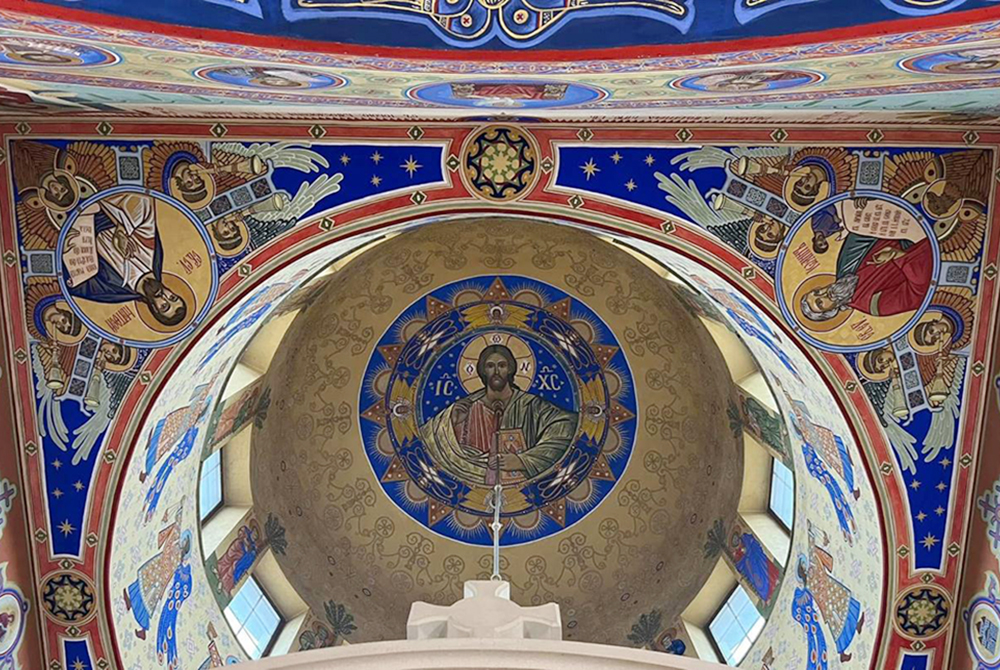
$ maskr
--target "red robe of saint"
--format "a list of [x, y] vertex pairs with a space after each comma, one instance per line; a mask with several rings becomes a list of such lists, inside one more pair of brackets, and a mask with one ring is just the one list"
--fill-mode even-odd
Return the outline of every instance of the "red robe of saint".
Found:
[[929, 242], [925, 237], [904, 251], [904, 255], [891, 261], [878, 265], [872, 261], [878, 253], [887, 248], [900, 249], [899, 242], [894, 240], [879, 240], [866, 255], [857, 272], [858, 282], [850, 306], [871, 316], [889, 316], [916, 310], [920, 307], [929, 290], [933, 272], [933, 253]]

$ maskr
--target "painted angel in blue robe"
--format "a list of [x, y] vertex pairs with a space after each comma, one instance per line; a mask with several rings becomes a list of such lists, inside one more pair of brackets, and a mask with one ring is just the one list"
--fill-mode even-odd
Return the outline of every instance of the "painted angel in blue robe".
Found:
[[[789, 417], [797, 436], [802, 442], [802, 452], [810, 474], [822, 484], [827, 490], [835, 511], [841, 531], [849, 544], [853, 544], [854, 536], [857, 531], [856, 523], [848, 499], [828, 466], [830, 462], [851, 486], [855, 485], [852, 467], [849, 454], [842, 440], [835, 440], [832, 431], [816, 425], [811, 420], [802, 402], [794, 400], [782, 389], [787, 401], [793, 406], [793, 414]], [[860, 491], [854, 486], [854, 499], [860, 497]], [[824, 453], [829, 460], [823, 458]]]
[[[771, 352], [791, 374], [798, 378], [798, 372], [787, 353], [778, 346], [777, 337], [760, 317], [756, 313], [754, 309], [741, 298], [737, 298], [742, 304], [743, 309], [739, 311], [727, 306], [726, 311], [728, 315], [740, 328], [747, 335], [756, 339], [768, 348]], [[742, 313], [751, 315], [753, 322], [748, 320]]]
[[174, 574], [168, 597], [162, 610], [157, 632], [157, 658], [160, 664], [166, 663], [167, 670], [177, 670], [179, 662], [177, 651], [176, 634], [177, 619], [180, 608], [190, 595], [192, 586], [192, 579], [190, 563], [185, 558]]
[[189, 456], [192, 452], [198, 436], [199, 426], [195, 424], [185, 432], [182, 438], [158, 470], [150, 488], [147, 492], [144, 501], [144, 523], [148, 523], [152, 518], [155, 512], [163, 490], [175, 467]]
[[[860, 603], [849, 588], [834, 575], [834, 558], [826, 549], [817, 543], [817, 533], [810, 523], [808, 530], [810, 545], [810, 557], [800, 556], [797, 568], [797, 576], [803, 586], [800, 590], [808, 594], [814, 619], [817, 613], [833, 636], [837, 653], [842, 663], [850, 662], [852, 655], [848, 650], [856, 638], [863, 630], [865, 619]], [[822, 536], [824, 545], [830, 541], [825, 531]]]
[[829, 471], [813, 446], [808, 441], [803, 441], [802, 450], [810, 474], [821, 483], [827, 490], [834, 508], [841, 531], [849, 544], [853, 544], [854, 535], [857, 531], [855, 519], [847, 498], [844, 494], [839, 484]]

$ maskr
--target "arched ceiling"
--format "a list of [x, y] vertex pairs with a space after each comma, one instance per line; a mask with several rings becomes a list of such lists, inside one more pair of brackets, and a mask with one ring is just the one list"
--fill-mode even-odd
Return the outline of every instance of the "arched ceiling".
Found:
[[[332, 113], [472, 115], [595, 116], [600, 114], [661, 115], [698, 111], [785, 110], [808, 114], [821, 110], [896, 110], [909, 115], [956, 112], [987, 116], [1000, 107], [1000, 34], [995, 7], [949, 13], [947, 9], [978, 7], [979, 1], [909, 6], [907, 0], [858, 0], [853, 4], [791, 0], [747, 3], [760, 16], [741, 24], [732, 6], [657, 1], [633, 10], [581, 4], [547, 23], [537, 51], [493, 40], [507, 53], [449, 44], [410, 11], [338, 4], [310, 9], [303, 18], [285, 6], [295, 20], [284, 21], [276, 7], [267, 10], [268, 22], [244, 13], [254, 4], [187, 0], [181, 3], [120, 3], [108, 11], [162, 13], [196, 17], [225, 30], [187, 28], [40, 3], [19, 4], [19, 12], [0, 10], [0, 114], [59, 113], [208, 116], [239, 113], [313, 115]], [[241, 20], [289, 32], [315, 26], [332, 40], [340, 26], [368, 26], [344, 29], [361, 44], [329, 43], [231, 31]], [[658, 20], [668, 6], [686, 8], [692, 28], [684, 34]], [[474, 0], [476, 20], [525, 11], [514, 2], [492, 7]], [[372, 46], [375, 35], [393, 39], [422, 34], [421, 49]], [[639, 46], [615, 46], [615, 39]], [[853, 25], [860, 18], [878, 23]], [[697, 42], [677, 45], [674, 38]], [[883, 22], [887, 16], [908, 17]]]
[[[22, 3], [28, 11], [98, 23], [140, 21], [144, 29], [183, 36], [198, 36], [198, 27], [228, 34], [245, 33], [270, 39], [275, 46], [284, 37], [331, 44], [335, 51], [350, 52], [353, 47], [402, 49], [380, 53], [401, 58], [423, 49], [425, 57], [437, 50], [455, 50], [457, 57], [484, 59], [490, 56], [476, 51], [514, 50], [523, 52], [517, 57], [534, 61], [536, 51], [551, 59], [551, 51], [605, 52], [605, 58], [620, 58], [619, 48], [640, 47], [631, 53], [652, 53], [672, 45], [699, 44], [698, 51], [726, 49], [725, 42], [779, 37], [791, 43], [818, 41], [813, 33], [849, 27], [851, 36], [865, 36], [894, 31], [893, 20], [906, 29], [927, 28], [968, 23], [983, 17], [990, 0], [948, 0], [932, 3], [915, 0], [651, 0], [608, 0], [587, 2], [507, 0], [440, 0], [419, 4], [397, 0], [382, 3], [361, 0], [177, 0], [167, 3], [136, 3], [125, 0], [95, 0], [79, 7], [61, 0]], [[914, 23], [913, 18], [934, 19]]]

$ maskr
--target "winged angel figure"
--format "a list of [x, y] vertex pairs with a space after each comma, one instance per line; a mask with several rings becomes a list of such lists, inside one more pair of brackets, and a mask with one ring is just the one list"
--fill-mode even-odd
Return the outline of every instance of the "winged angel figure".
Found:
[[[255, 249], [270, 241], [273, 237], [292, 227], [317, 206], [325, 198], [340, 191], [343, 173], [319, 174], [313, 181], [302, 183], [297, 192], [290, 198], [284, 193], [279, 206], [263, 211], [251, 211], [246, 214], [245, 220], [250, 233], [250, 248]], [[325, 157], [303, 144], [288, 141], [273, 143], [255, 143], [248, 145], [235, 142], [213, 143], [213, 154], [224, 153], [248, 159], [256, 158], [269, 164], [274, 168], [287, 168], [306, 173], [318, 173], [323, 168], [329, 168], [329, 163]]]

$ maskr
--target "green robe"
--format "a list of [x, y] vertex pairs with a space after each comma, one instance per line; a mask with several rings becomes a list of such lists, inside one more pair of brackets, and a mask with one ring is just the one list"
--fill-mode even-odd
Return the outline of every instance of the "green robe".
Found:
[[[568, 450], [576, 433], [578, 417], [548, 401], [515, 388], [501, 419], [500, 429], [518, 429], [522, 431], [527, 449], [519, 453], [525, 467], [524, 472], [528, 478], [538, 475], [556, 464]], [[454, 410], [461, 404], [469, 405], [483, 400], [487, 392], [483, 389], [451, 405], [420, 428], [421, 438], [428, 449], [435, 465], [471, 485], [486, 485], [489, 454], [469, 446], [459, 444], [452, 421]]]

